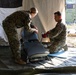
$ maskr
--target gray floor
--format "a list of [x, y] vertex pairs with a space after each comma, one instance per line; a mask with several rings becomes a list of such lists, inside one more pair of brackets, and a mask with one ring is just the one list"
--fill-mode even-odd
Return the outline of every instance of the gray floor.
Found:
[[41, 61], [42, 62], [31, 63], [24, 65], [19, 65], [15, 63], [14, 62], [11, 58], [11, 52], [9, 48], [7, 47], [0, 47], [0, 71], [4, 71], [2, 72], [7, 71], [13, 71], [11, 72], [15, 71], [14, 72], [16, 71], [21, 72], [19, 71], [23, 72], [21, 71], [31, 72], [35, 70], [36, 73], [38, 70], [38, 73], [42, 71], [45, 72], [45, 71], [48, 72], [48, 71], [53, 72], [51, 71], [55, 72], [59, 72], [57, 73], [62, 72], [63, 74], [63, 72], [67, 73], [66, 72], [70, 73], [71, 72], [76, 72], [76, 48], [69, 48], [68, 51], [67, 51], [62, 55], [60, 55], [65, 57], [62, 58], [58, 56], [58, 57], [51, 58], [50, 56], [49, 60]]

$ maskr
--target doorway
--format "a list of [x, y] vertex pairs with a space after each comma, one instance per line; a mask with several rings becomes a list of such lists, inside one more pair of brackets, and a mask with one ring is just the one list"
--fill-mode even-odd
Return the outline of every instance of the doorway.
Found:
[[66, 1], [65, 5], [66, 3], [65, 7], [66, 5], [65, 9], [66, 7], [65, 12], [66, 17], [65, 18], [67, 26], [67, 43], [69, 47], [75, 47], [76, 49], [76, 0], [66, 0]]

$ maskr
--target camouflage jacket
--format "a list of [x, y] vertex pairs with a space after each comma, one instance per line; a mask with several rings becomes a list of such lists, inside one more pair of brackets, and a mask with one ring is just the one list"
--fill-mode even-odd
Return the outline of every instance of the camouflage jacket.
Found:
[[56, 25], [56, 27], [54, 29], [50, 30], [48, 36], [49, 36], [51, 40], [62, 41], [66, 39], [66, 27], [60, 20]]
[[3, 25], [6, 24], [8, 25], [6, 26], [13, 29], [14, 28], [19, 28], [24, 27], [27, 31], [32, 32], [31, 30], [31, 26], [30, 26], [32, 21], [30, 17], [29, 12], [25, 11], [17, 11], [8, 16], [6, 18], [3, 22]]

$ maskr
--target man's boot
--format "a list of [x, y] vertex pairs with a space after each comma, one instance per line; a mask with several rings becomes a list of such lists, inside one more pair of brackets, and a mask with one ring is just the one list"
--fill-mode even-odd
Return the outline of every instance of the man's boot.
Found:
[[69, 50], [68, 49], [67, 43], [66, 45], [65, 45], [62, 47], [64, 50], [65, 51]]

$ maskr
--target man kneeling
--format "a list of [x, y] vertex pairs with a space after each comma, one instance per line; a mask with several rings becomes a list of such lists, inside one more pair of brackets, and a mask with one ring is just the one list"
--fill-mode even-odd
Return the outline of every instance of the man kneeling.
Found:
[[57, 22], [56, 27], [51, 30], [50, 30], [43, 34], [42, 35], [43, 38], [49, 37], [51, 41], [50, 46], [48, 46], [48, 48], [51, 54], [52, 53], [57, 52], [62, 48], [64, 48], [64, 50], [67, 50], [66, 39], [66, 27], [62, 22], [61, 15], [62, 14], [58, 11], [54, 13], [54, 18], [56, 22]]

